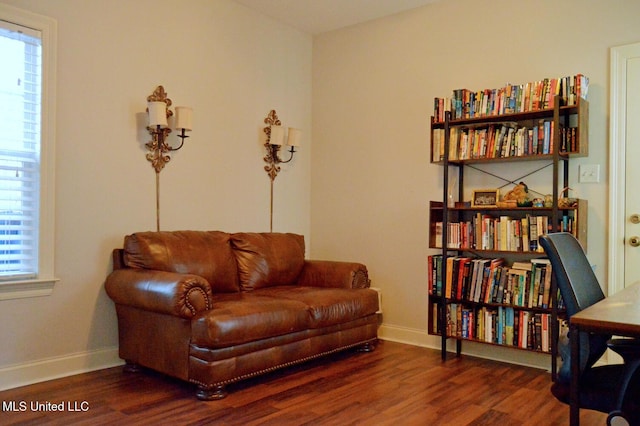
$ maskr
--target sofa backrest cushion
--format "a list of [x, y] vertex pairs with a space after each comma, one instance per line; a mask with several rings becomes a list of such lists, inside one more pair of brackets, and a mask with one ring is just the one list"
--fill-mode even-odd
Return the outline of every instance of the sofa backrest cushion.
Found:
[[124, 242], [124, 261], [126, 266], [134, 268], [140, 268], [198, 275], [206, 279], [210, 284], [214, 293], [239, 292], [239, 285], [236, 261], [230, 242], [230, 234], [218, 231], [162, 231], [158, 232], [141, 232], [126, 236]]
[[282, 285], [290, 285], [295, 283], [304, 265], [305, 247], [304, 236], [290, 233], [236, 233], [232, 235], [231, 240], [237, 262], [238, 272], [241, 290], [246, 291], [266, 287]]

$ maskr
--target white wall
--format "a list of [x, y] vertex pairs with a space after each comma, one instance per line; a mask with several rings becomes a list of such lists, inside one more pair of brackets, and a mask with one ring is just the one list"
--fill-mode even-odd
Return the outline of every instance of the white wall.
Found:
[[[464, 88], [475, 90], [500, 87], [507, 83], [523, 83], [549, 77], [583, 73], [590, 77], [590, 156], [571, 163], [570, 184], [579, 197], [589, 199], [589, 258], [597, 267], [597, 276], [603, 283], [607, 274], [607, 204], [609, 47], [640, 40], [639, 26], [640, 2], [633, 0], [604, 2], [597, 0], [490, 0], [446, 0], [401, 14], [314, 37], [313, 74], [312, 232], [314, 257], [353, 258], [367, 263], [374, 286], [382, 288], [384, 319], [381, 335], [387, 338], [438, 347], [440, 341], [427, 335], [427, 290], [426, 257], [434, 251], [427, 248], [429, 200], [442, 200], [442, 167], [429, 164], [429, 124], [433, 109], [433, 98], [450, 96], [453, 89]], [[485, 346], [476, 347], [463, 345], [480, 354], [529, 363], [528, 354]], [[584, 163], [601, 165], [600, 184], [577, 184], [577, 165]], [[515, 164], [507, 174], [513, 178], [528, 165]], [[496, 187], [502, 183], [482, 181], [481, 187]], [[468, 184], [477, 177], [466, 176]]]
[[[305, 233], [314, 258], [360, 260], [368, 265], [374, 285], [382, 288], [384, 313], [383, 336], [416, 344], [437, 345], [438, 341], [426, 335], [426, 272], [428, 200], [440, 199], [441, 169], [428, 163], [429, 125], [433, 97], [448, 96], [453, 88], [491, 88], [553, 76], [586, 73], [591, 79], [590, 156], [575, 163], [600, 163], [603, 183], [579, 185], [574, 167], [572, 185], [589, 203], [589, 254], [601, 281], [606, 275], [608, 112], [608, 48], [640, 40], [640, 29], [635, 22], [640, 6], [635, 0], [492, 1], [448, 0], [391, 17], [318, 36], [314, 39], [264, 17], [229, 0], [109, 0], [0, 0], [58, 20], [58, 100], [56, 210], [56, 273], [61, 280], [52, 296], [0, 302], [0, 342], [0, 382], [3, 387], [116, 362], [117, 331], [114, 309], [102, 286], [110, 267], [110, 253], [128, 232], [155, 229], [154, 174], [141, 148], [147, 139], [138, 122], [148, 95], [162, 83], [175, 105], [190, 104], [195, 108], [195, 128], [184, 150], [179, 151], [161, 175], [162, 229], [268, 230], [269, 188], [260, 140], [264, 116], [274, 107], [285, 125], [301, 127], [305, 133], [301, 152], [276, 180], [274, 230]], [[502, 350], [482, 347], [488, 356], [503, 357]]]
[[301, 128], [304, 133], [301, 150], [292, 163], [283, 166], [275, 186], [274, 230], [310, 234], [311, 36], [289, 28], [229, 0], [192, 0], [179, 2], [167, 0], [0, 0], [4, 3], [52, 17], [58, 21], [56, 197], [56, 274], [61, 280], [50, 297], [0, 301], [0, 342], [0, 388], [117, 362], [117, 332], [114, 308], [102, 287], [109, 270], [111, 249], [121, 246], [124, 234], [155, 229], [155, 174], [145, 156], [144, 144], [150, 139], [143, 129], [146, 98], [161, 83], [174, 105], [191, 105], [194, 109], [194, 129], [183, 150], [177, 152], [161, 174], [161, 229], [216, 229], [228, 231], [269, 231], [269, 178], [264, 170], [263, 121], [270, 110], [275, 108], [283, 124]]

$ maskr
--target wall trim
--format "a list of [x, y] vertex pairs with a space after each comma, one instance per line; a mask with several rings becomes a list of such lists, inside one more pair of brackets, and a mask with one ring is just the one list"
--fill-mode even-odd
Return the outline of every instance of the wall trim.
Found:
[[[111, 347], [102, 349], [49, 358], [0, 368], [0, 391], [60, 378], [117, 366], [125, 364], [123, 360], [119, 358], [118, 347]], [[487, 359], [541, 369], [550, 370], [550, 359], [548, 355], [464, 341], [462, 354]], [[440, 337], [429, 335], [425, 330], [382, 324], [378, 331], [379, 338], [383, 340], [439, 350]], [[449, 343], [449, 356], [453, 359], [455, 350], [455, 343], [452, 339]]]
[[124, 364], [124, 361], [119, 358], [118, 353], [118, 346], [96, 350], [76, 353], [63, 356], [43, 359], [25, 363], [8, 366], [0, 368], [0, 391], [69, 376], [112, 367]]
[[[486, 359], [550, 371], [551, 365], [551, 359], [549, 355], [528, 351], [501, 347], [493, 345], [464, 341], [462, 344], [462, 354], [476, 357]], [[378, 331], [378, 335], [381, 340], [384, 340], [440, 350], [440, 336], [429, 335], [425, 330], [408, 328], [385, 324], [382, 324]], [[448, 342], [449, 359], [455, 358], [455, 341], [451, 339]]]

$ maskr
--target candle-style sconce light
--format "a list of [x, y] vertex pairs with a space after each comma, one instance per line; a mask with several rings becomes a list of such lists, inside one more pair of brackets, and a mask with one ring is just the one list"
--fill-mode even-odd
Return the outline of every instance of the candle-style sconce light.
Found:
[[175, 107], [175, 113], [174, 128], [180, 133], [176, 136], [180, 139], [180, 143], [176, 148], [169, 144], [168, 137], [172, 130], [169, 125], [170, 119], [174, 114], [171, 109], [172, 101], [168, 98], [163, 86], [158, 86], [152, 94], [147, 97], [148, 106], [147, 111], [149, 122], [147, 129], [152, 136], [152, 140], [146, 144], [148, 151], [146, 157], [154, 169], [156, 174], [156, 204], [157, 230], [160, 231], [159, 198], [159, 174], [171, 158], [169, 154], [170, 152], [179, 150], [183, 147], [185, 139], [190, 137], [185, 133], [192, 130], [192, 108], [188, 107]]
[[[270, 179], [270, 231], [273, 232], [273, 185], [276, 177], [281, 169], [280, 164], [288, 163], [292, 160], [295, 153], [295, 147], [300, 146], [300, 141], [302, 133], [301, 130], [294, 128], [285, 128], [279, 119], [275, 110], [271, 110], [263, 122], [269, 126], [263, 128], [267, 138], [265, 145], [267, 153], [263, 160], [267, 163], [264, 167]], [[287, 160], [282, 160], [279, 155], [280, 150], [282, 146], [290, 146], [289, 152], [290, 156]]]

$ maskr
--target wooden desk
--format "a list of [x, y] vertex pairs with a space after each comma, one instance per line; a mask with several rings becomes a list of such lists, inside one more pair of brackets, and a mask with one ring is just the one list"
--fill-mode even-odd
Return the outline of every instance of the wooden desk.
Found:
[[[584, 331], [640, 338], [640, 283], [636, 283], [609, 297], [577, 313], [570, 318], [570, 328], [572, 336], [577, 336], [579, 331]], [[571, 357], [572, 361], [571, 366], [570, 426], [579, 425], [579, 405], [578, 401], [579, 379], [579, 339], [571, 338]]]

